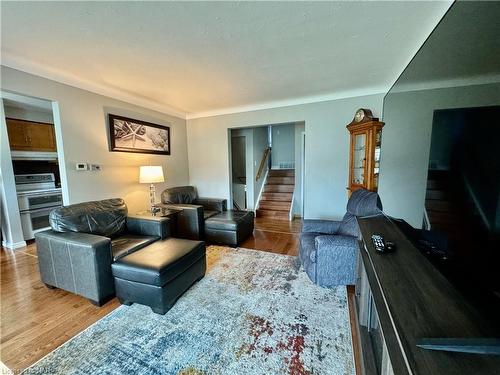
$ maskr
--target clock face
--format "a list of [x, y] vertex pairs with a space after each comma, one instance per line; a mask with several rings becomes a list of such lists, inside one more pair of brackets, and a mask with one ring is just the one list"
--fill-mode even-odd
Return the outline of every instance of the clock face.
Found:
[[355, 120], [358, 122], [360, 122], [365, 117], [365, 113], [364, 110], [360, 109], [356, 112], [355, 116]]

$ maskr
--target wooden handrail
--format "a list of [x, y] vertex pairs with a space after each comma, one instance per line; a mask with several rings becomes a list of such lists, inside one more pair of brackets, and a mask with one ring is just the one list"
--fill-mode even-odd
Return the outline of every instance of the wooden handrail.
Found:
[[271, 149], [271, 147], [267, 147], [263, 152], [263, 155], [261, 160], [260, 165], [255, 178], [255, 181], [258, 181], [261, 177], [263, 171], [266, 164], [266, 161], [270, 153]]

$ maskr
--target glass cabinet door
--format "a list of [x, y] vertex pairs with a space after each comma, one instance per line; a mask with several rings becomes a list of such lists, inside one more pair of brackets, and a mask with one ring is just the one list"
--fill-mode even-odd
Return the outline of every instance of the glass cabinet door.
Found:
[[351, 183], [355, 185], [365, 185], [365, 181], [366, 177], [365, 175], [366, 159], [366, 149], [367, 133], [359, 133], [354, 135], [353, 153], [353, 157], [352, 168], [353, 168], [352, 175], [352, 179]]
[[374, 154], [373, 173], [373, 187], [375, 190], [378, 188], [378, 184], [380, 167], [380, 161], [381, 143], [382, 129], [380, 128], [375, 130]]

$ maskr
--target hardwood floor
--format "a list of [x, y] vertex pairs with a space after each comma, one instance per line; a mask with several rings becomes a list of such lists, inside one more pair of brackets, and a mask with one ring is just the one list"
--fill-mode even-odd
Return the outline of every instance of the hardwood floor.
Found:
[[119, 302], [115, 299], [100, 308], [93, 305], [86, 299], [58, 289], [48, 289], [40, 280], [35, 245], [31, 244], [26, 247], [15, 251], [2, 248], [0, 255], [1, 277], [1, 323], [0, 327], [1, 335], [0, 345], [1, 351], [1, 360], [15, 373], [29, 366], [119, 306]]
[[298, 255], [299, 241], [299, 235], [301, 228], [301, 221], [297, 219], [292, 221], [271, 219], [266, 217], [259, 217], [255, 219], [254, 234], [242, 243], [240, 247], [265, 251], [289, 255]]
[[[15, 251], [2, 248], [0, 253], [1, 305], [0, 343], [1, 361], [15, 373], [29, 366], [118, 307], [119, 303], [116, 298], [101, 307], [96, 307], [84, 298], [58, 289], [49, 289], [40, 281], [35, 243], [31, 243], [26, 247]], [[301, 228], [301, 220], [295, 220], [291, 222], [266, 218], [256, 218], [254, 234], [241, 244], [241, 247], [297, 256], [299, 245], [299, 235]], [[349, 295], [354, 293], [348, 289]]]

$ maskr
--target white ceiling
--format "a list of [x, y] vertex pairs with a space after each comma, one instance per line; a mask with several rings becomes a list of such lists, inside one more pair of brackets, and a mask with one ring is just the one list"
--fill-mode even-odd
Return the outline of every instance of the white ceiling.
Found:
[[31, 3], [1, 1], [2, 64], [95, 91], [161, 109], [167, 112], [193, 117], [219, 112], [300, 103], [386, 91], [398, 76], [449, 6], [450, 2], [178, 2], [39, 2]]

